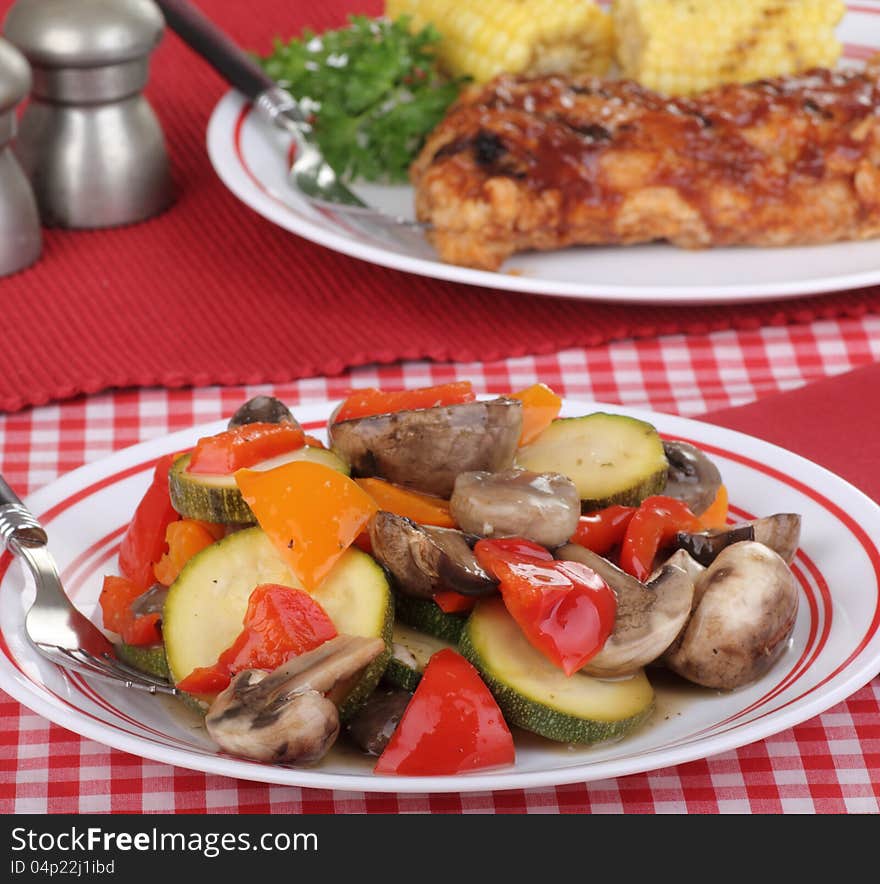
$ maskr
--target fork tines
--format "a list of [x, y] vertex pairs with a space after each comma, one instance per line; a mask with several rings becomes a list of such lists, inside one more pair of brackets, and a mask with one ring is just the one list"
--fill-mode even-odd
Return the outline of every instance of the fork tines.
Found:
[[180, 692], [165, 680], [145, 673], [107, 654], [103, 654], [100, 658], [81, 648], [73, 649], [52, 645], [40, 644], [40, 650], [61, 666], [74, 669], [83, 674], [109, 680], [127, 687], [143, 690], [151, 694], [162, 693], [175, 696]]

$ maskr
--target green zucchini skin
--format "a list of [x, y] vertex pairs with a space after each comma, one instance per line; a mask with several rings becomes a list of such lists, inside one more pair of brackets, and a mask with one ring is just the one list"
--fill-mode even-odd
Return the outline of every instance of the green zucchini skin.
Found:
[[[169, 473], [169, 488], [172, 505], [182, 517], [229, 525], [251, 525], [256, 523], [255, 517], [239, 491], [233, 475], [221, 476], [194, 474], [187, 472], [192, 454], [185, 454], [175, 460]], [[327, 449], [307, 446], [265, 462], [257, 468], [266, 468], [270, 464], [279, 466], [285, 463], [302, 460], [323, 464], [347, 475], [350, 471], [348, 465], [335, 454]]]
[[393, 596], [389, 589], [389, 602], [381, 632], [381, 637], [385, 643], [386, 650], [367, 666], [339, 706], [340, 721], [344, 723], [348, 721], [361, 709], [378, 685], [386, 671], [392, 655], [392, 646], [391, 639], [394, 622]]
[[387, 683], [411, 692], [414, 692], [432, 655], [443, 648], [455, 648], [454, 643], [426, 634], [397, 622], [394, 626], [392, 633], [392, 646], [401, 645], [415, 660], [414, 664], [397, 658], [393, 652], [383, 677]]
[[[114, 646], [116, 653], [120, 660], [137, 669], [151, 675], [171, 681], [164, 645], [157, 645], [146, 647], [133, 646], [122, 642]], [[186, 707], [203, 716], [208, 708], [206, 703], [194, 695], [182, 692], [176, 696]]]
[[121, 641], [115, 647], [116, 654], [121, 661], [147, 674], [170, 681], [170, 675], [164, 645], [154, 645], [146, 647], [134, 646]]
[[415, 691], [422, 677], [422, 673], [406, 665], [392, 656], [389, 660], [383, 675], [383, 681], [393, 686], [410, 692], [411, 693]]
[[[479, 604], [469, 619], [459, 642], [459, 652], [476, 667], [494, 697], [508, 723], [557, 742], [580, 744], [593, 744], [619, 738], [631, 732], [648, 720], [654, 709], [654, 693], [643, 672], [626, 681], [606, 682], [576, 673], [568, 678], [531, 647], [499, 600], [491, 600]], [[503, 656], [496, 652], [501, 646], [520, 669], [519, 673], [508, 671]], [[579, 712], [572, 710], [572, 694], [583, 709]], [[582, 691], [585, 701], [577, 696]]]
[[628, 416], [597, 412], [586, 416], [556, 419], [536, 440], [518, 451], [516, 463], [519, 467], [537, 472], [557, 472], [569, 477], [577, 486], [583, 512], [592, 512], [612, 505], [637, 506], [647, 497], [661, 493], [666, 484], [668, 465], [660, 436], [651, 424]]
[[445, 613], [432, 599], [420, 599], [396, 593], [395, 600], [396, 617], [399, 622], [414, 629], [452, 644], [457, 644], [467, 619], [464, 615]]

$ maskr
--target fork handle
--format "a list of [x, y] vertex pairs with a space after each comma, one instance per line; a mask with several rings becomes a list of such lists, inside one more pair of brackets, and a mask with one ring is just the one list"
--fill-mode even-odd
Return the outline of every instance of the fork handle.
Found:
[[0, 507], [8, 505], [12, 505], [23, 506], [22, 502], [13, 490], [8, 484], [2, 476], [0, 476]]
[[181, 39], [215, 68], [225, 80], [254, 102], [261, 94], [277, 85], [251, 57], [246, 54], [226, 33], [187, 0], [157, 0], [157, 4], [162, 11], [168, 25]]

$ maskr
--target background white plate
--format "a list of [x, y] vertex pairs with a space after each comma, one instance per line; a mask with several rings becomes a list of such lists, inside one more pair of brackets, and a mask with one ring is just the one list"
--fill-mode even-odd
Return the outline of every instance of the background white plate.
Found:
[[[23, 622], [34, 588], [17, 563], [0, 567], [0, 687], [36, 712], [76, 733], [147, 758], [205, 772], [281, 784], [362, 791], [411, 792], [469, 791], [534, 787], [614, 777], [673, 765], [729, 750], [774, 734], [818, 714], [858, 690], [880, 670], [880, 507], [838, 477], [791, 453], [743, 435], [682, 418], [626, 409], [626, 413], [650, 419], [664, 434], [697, 442], [713, 456], [722, 471], [738, 515], [792, 511], [804, 514], [803, 545], [793, 567], [803, 590], [791, 648], [762, 680], [731, 695], [658, 681], [658, 710], [647, 726], [620, 742], [592, 747], [567, 747], [517, 732], [517, 764], [508, 768], [455, 777], [417, 778], [373, 776], [369, 760], [354, 752], [335, 751], [316, 768], [301, 769], [259, 764], [216, 754], [197, 719], [177, 702], [67, 675], [36, 655], [24, 636]], [[68, 591], [83, 611], [94, 618], [103, 574], [116, 573], [116, 554], [121, 535], [149, 480], [156, 457], [191, 446], [198, 437], [223, 427], [215, 423], [143, 443], [72, 472], [29, 497], [28, 504], [46, 526]], [[298, 407], [297, 416], [311, 431], [320, 434], [333, 404]], [[567, 401], [563, 412], [571, 416], [595, 410], [624, 411], [612, 406]]]
[[[420, 236], [413, 235], [405, 246], [388, 241], [378, 230], [368, 234], [353, 228], [341, 217], [313, 210], [288, 183], [286, 159], [290, 146], [285, 136], [260, 121], [240, 95], [233, 90], [218, 103], [209, 122], [207, 141], [210, 158], [220, 178], [241, 201], [279, 226], [329, 248], [373, 263], [426, 276], [512, 291], [595, 300], [665, 304], [732, 303], [810, 295], [867, 286], [880, 282], [880, 241], [780, 249], [729, 248], [692, 252], [665, 245], [577, 248], [554, 252], [521, 254], [510, 259], [498, 274], [443, 264]], [[880, 49], [880, 3], [867, 1], [851, 3], [838, 32], [845, 45], [845, 65], [857, 63]], [[367, 186], [356, 188], [367, 202], [396, 214], [413, 217], [411, 188]]]

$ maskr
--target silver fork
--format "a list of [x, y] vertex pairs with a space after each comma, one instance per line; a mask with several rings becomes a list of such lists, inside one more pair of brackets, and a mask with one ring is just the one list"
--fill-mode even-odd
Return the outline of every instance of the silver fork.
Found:
[[116, 658], [110, 641], [83, 615], [74, 607], [64, 592], [54, 560], [48, 548], [48, 538], [44, 529], [0, 475], [0, 538], [6, 549], [24, 562], [33, 576], [36, 587], [35, 600], [26, 617], [25, 626], [27, 637], [38, 652], [57, 665], [90, 676], [152, 693], [178, 694], [177, 690], [165, 681], [136, 670]]
[[375, 232], [369, 225], [374, 224], [384, 231], [398, 230], [405, 234], [425, 230], [427, 225], [381, 211], [368, 205], [346, 186], [324, 158], [314, 140], [312, 128], [295, 98], [267, 75], [259, 65], [213, 22], [187, 0], [156, 0], [168, 25], [181, 39], [215, 68], [225, 80], [250, 100], [262, 117], [291, 136], [296, 149], [289, 177], [300, 192], [312, 205], [338, 212], [370, 234]]

